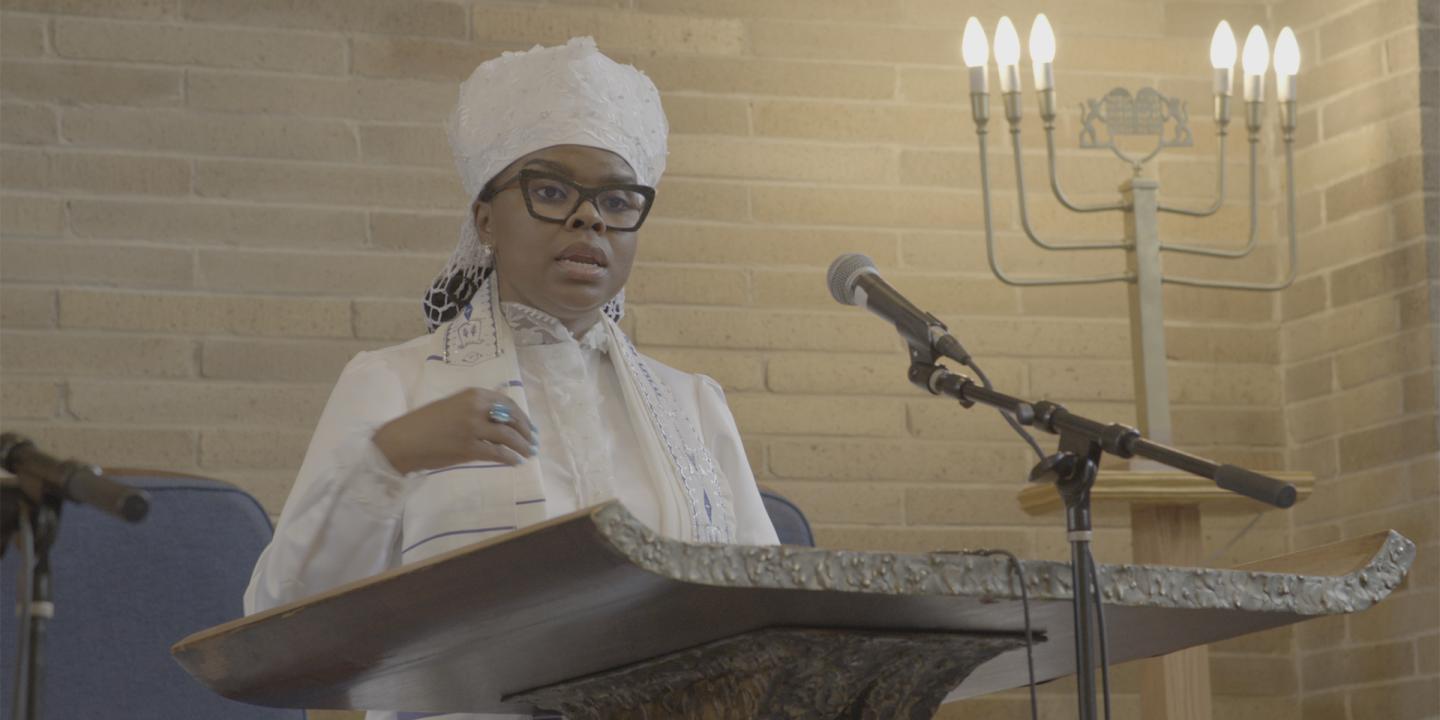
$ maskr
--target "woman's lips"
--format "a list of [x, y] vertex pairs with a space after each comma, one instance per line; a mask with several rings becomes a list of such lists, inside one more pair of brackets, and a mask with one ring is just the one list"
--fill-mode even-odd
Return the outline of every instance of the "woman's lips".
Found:
[[608, 272], [608, 268], [591, 262], [585, 262], [564, 258], [556, 260], [556, 264], [560, 269], [566, 278], [579, 281], [597, 280], [605, 276]]

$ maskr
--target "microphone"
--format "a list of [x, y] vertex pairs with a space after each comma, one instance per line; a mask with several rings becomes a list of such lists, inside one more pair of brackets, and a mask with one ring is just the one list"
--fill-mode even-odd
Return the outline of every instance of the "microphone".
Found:
[[0, 438], [0, 467], [21, 478], [39, 481], [45, 492], [82, 504], [87, 504], [116, 517], [131, 522], [137, 522], [144, 518], [149, 508], [149, 494], [106, 478], [96, 466], [72, 460], [60, 461], [40, 451], [31, 440], [15, 433], [4, 433]]
[[881, 278], [873, 261], [863, 254], [852, 253], [838, 256], [827, 272], [828, 287], [833, 298], [843, 304], [861, 306], [895, 326], [914, 353], [923, 356], [932, 356], [937, 353], [965, 365], [970, 363], [970, 355], [949, 332], [945, 325], [932, 315], [922, 311]]

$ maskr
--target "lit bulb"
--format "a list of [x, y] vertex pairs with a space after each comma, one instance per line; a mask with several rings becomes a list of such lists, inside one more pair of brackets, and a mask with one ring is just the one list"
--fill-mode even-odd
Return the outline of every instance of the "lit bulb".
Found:
[[1257, 25], [1252, 27], [1244, 44], [1242, 62], [1245, 74], [1249, 76], [1263, 75], [1267, 70], [1269, 62], [1269, 49], [1267, 40], [1263, 30]]
[[1287, 26], [1282, 29], [1277, 39], [1274, 51], [1274, 67], [1277, 75], [1286, 76], [1297, 75], [1300, 62], [1300, 51], [1294, 34], [1291, 28]]
[[1210, 47], [1210, 59], [1213, 68], [1218, 69], [1233, 68], [1237, 54], [1237, 47], [1233, 32], [1227, 21], [1221, 20], [1214, 31]]
[[1018, 64], [1020, 56], [1020, 47], [1018, 35], [1013, 24], [1007, 15], [1000, 19], [995, 32], [995, 44], [994, 53], [997, 64], [1002, 67], [1013, 66]]
[[986, 63], [989, 52], [989, 44], [983, 28], [977, 18], [972, 16], [967, 22], [964, 31], [962, 42], [962, 53], [965, 65], [971, 68], [983, 67]]
[[1029, 37], [1029, 50], [1032, 63], [1052, 63], [1055, 55], [1055, 39], [1052, 27], [1044, 13], [1037, 15], [1032, 25]]

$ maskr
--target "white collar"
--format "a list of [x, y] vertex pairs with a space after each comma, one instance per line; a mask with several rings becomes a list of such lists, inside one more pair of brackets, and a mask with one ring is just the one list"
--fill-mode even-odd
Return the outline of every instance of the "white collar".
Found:
[[596, 322], [578, 340], [562, 322], [546, 312], [518, 302], [501, 302], [500, 307], [507, 324], [511, 327], [515, 345], [520, 346], [547, 345], [568, 342], [578, 342], [581, 348], [608, 353], [608, 335], [604, 330], [602, 322]]

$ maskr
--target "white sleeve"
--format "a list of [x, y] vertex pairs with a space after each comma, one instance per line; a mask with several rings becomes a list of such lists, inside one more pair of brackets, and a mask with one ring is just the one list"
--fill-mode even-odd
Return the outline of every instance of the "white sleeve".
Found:
[[711, 451], [730, 488], [737, 524], [736, 543], [746, 545], [779, 545], [778, 537], [763, 503], [736, 424], [726, 402], [723, 391], [717, 382], [705, 375], [698, 375], [698, 412], [705, 444]]
[[284, 507], [272, 540], [258, 560], [244, 598], [244, 613], [249, 615], [385, 571], [399, 564], [398, 548], [407, 478], [397, 472], [371, 440], [375, 428], [408, 411], [402, 380], [380, 353], [361, 352], [343, 370], [323, 412], [294, 485]]

